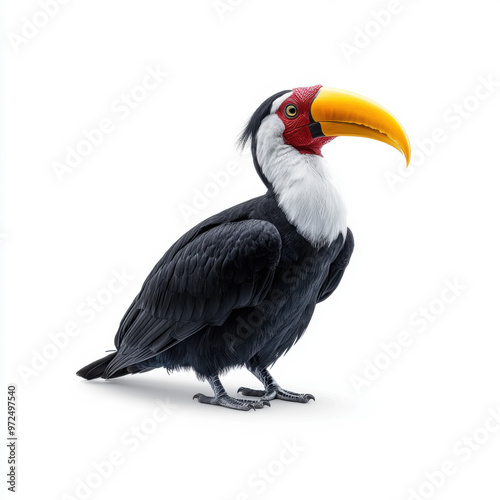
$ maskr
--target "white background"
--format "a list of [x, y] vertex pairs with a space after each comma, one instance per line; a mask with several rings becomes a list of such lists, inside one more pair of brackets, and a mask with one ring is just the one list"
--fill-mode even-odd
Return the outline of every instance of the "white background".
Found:
[[[2, 2], [1, 160], [2, 348], [4, 383], [18, 384], [18, 498], [68, 499], [86, 496], [80, 481], [92, 483], [87, 498], [204, 498], [215, 500], [323, 497], [344, 499], [499, 498], [500, 433], [488, 414], [499, 411], [498, 262], [500, 69], [498, 65], [498, 1], [478, 0], [462, 8], [454, 1], [321, 1], [225, 2], [216, 7], [210, 0], [185, 2], [97, 0], [67, 1], [41, 28], [25, 28], [42, 9], [37, 1]], [[250, 162], [235, 150], [235, 140], [254, 108], [277, 90], [319, 84], [355, 91], [382, 103], [400, 119], [412, 140], [415, 164], [405, 173], [399, 152], [379, 142], [340, 137], [323, 150], [343, 189], [357, 246], [341, 286], [327, 302], [319, 306], [305, 336], [271, 371], [286, 389], [314, 393], [316, 401], [302, 406], [275, 400], [270, 408], [246, 413], [198, 404], [191, 396], [211, 390], [191, 373], [152, 372], [109, 382], [85, 382], [73, 373], [111, 348], [119, 320], [155, 262], [180, 235], [207, 216], [265, 191]], [[106, 117], [115, 126], [78, 166], [58, 179], [53, 167]], [[241, 385], [259, 386], [247, 372], [235, 371], [222, 379], [231, 394]], [[168, 73], [155, 90], [137, 91], [149, 67]], [[395, 340], [404, 331], [412, 341], [388, 361], [381, 346]], [[226, 186], [212, 190], [210, 174], [226, 169], [229, 161], [235, 170]], [[182, 215], [197, 193], [208, 189], [213, 197], [193, 215]], [[133, 276], [119, 293], [106, 292], [114, 270]], [[98, 476], [92, 463], [109, 460], [110, 454], [122, 458], [107, 477]], [[142, 100], [129, 114], [115, 103], [131, 91]], [[91, 318], [86, 301], [92, 296], [109, 301]], [[452, 463], [453, 475], [433, 474], [439, 489], [425, 481], [447, 461]], [[144, 440], [136, 448], [130, 438], [134, 426], [142, 428]], [[461, 290], [444, 292], [449, 304], [440, 299], [447, 280], [458, 283]], [[155, 401], [170, 399], [168, 419]], [[69, 323], [77, 326], [77, 335], [61, 334]], [[386, 368], [364, 372], [368, 363], [375, 361]], [[359, 391], [352, 381], [371, 376]], [[480, 79], [498, 82], [488, 92]], [[424, 320], [420, 306], [435, 311]], [[434, 132], [441, 143], [429, 143]], [[298, 451], [286, 453], [286, 442]], [[347, 56], [347, 43], [357, 50]], [[53, 347], [57, 333], [61, 348]]]

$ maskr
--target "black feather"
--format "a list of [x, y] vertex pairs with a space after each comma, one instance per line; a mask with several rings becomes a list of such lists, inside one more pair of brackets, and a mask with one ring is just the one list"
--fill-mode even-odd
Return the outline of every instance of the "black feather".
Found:
[[106, 356], [93, 362], [86, 366], [80, 369], [76, 374], [81, 377], [89, 380], [101, 377], [103, 374], [110, 361], [116, 356], [116, 351]]
[[256, 110], [252, 115], [237, 141], [241, 148], [244, 148], [250, 138], [253, 142], [263, 119], [270, 114], [271, 106], [276, 99], [292, 90], [283, 90], [267, 98]]

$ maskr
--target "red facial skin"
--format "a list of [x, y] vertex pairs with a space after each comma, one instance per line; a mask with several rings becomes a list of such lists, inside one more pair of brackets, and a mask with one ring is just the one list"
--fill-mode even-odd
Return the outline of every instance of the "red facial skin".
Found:
[[[334, 139], [334, 137], [321, 137], [313, 138], [309, 129], [310, 119], [310, 109], [314, 99], [322, 85], [307, 87], [302, 87], [293, 89], [292, 95], [284, 101], [276, 113], [284, 123], [285, 127], [283, 134], [284, 141], [295, 148], [302, 154], [314, 154], [322, 156], [321, 149], [324, 145]], [[293, 118], [287, 117], [284, 110], [288, 104], [295, 104], [298, 108], [298, 115]]]

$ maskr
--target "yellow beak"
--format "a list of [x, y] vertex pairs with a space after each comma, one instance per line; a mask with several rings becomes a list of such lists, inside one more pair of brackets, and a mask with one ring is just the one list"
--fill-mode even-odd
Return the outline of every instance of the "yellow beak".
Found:
[[387, 110], [375, 102], [358, 94], [336, 89], [322, 87], [314, 99], [311, 106], [311, 117], [313, 121], [309, 126], [313, 137], [328, 136], [351, 136], [371, 138], [383, 142], [392, 146], [404, 154], [408, 167], [411, 155], [411, 149], [408, 137], [404, 129], [397, 119]]

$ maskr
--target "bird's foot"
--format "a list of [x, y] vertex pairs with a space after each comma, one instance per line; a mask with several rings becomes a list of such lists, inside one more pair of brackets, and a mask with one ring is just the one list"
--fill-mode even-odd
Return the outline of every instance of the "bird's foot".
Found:
[[197, 399], [201, 403], [223, 406], [224, 407], [244, 411], [248, 411], [251, 409], [255, 410], [263, 408], [265, 406], [270, 406], [269, 401], [265, 400], [260, 401], [258, 400], [251, 400], [239, 399], [231, 397], [227, 394], [216, 397], [211, 397], [198, 393], [193, 396], [193, 399]]
[[311, 394], [301, 394], [285, 390], [278, 386], [273, 386], [263, 390], [256, 390], [244, 387], [239, 387], [238, 392], [245, 396], [261, 397], [260, 402], [270, 401], [274, 399], [279, 399], [287, 401], [302, 403], [308, 403], [311, 399], [315, 401], [315, 397]]

